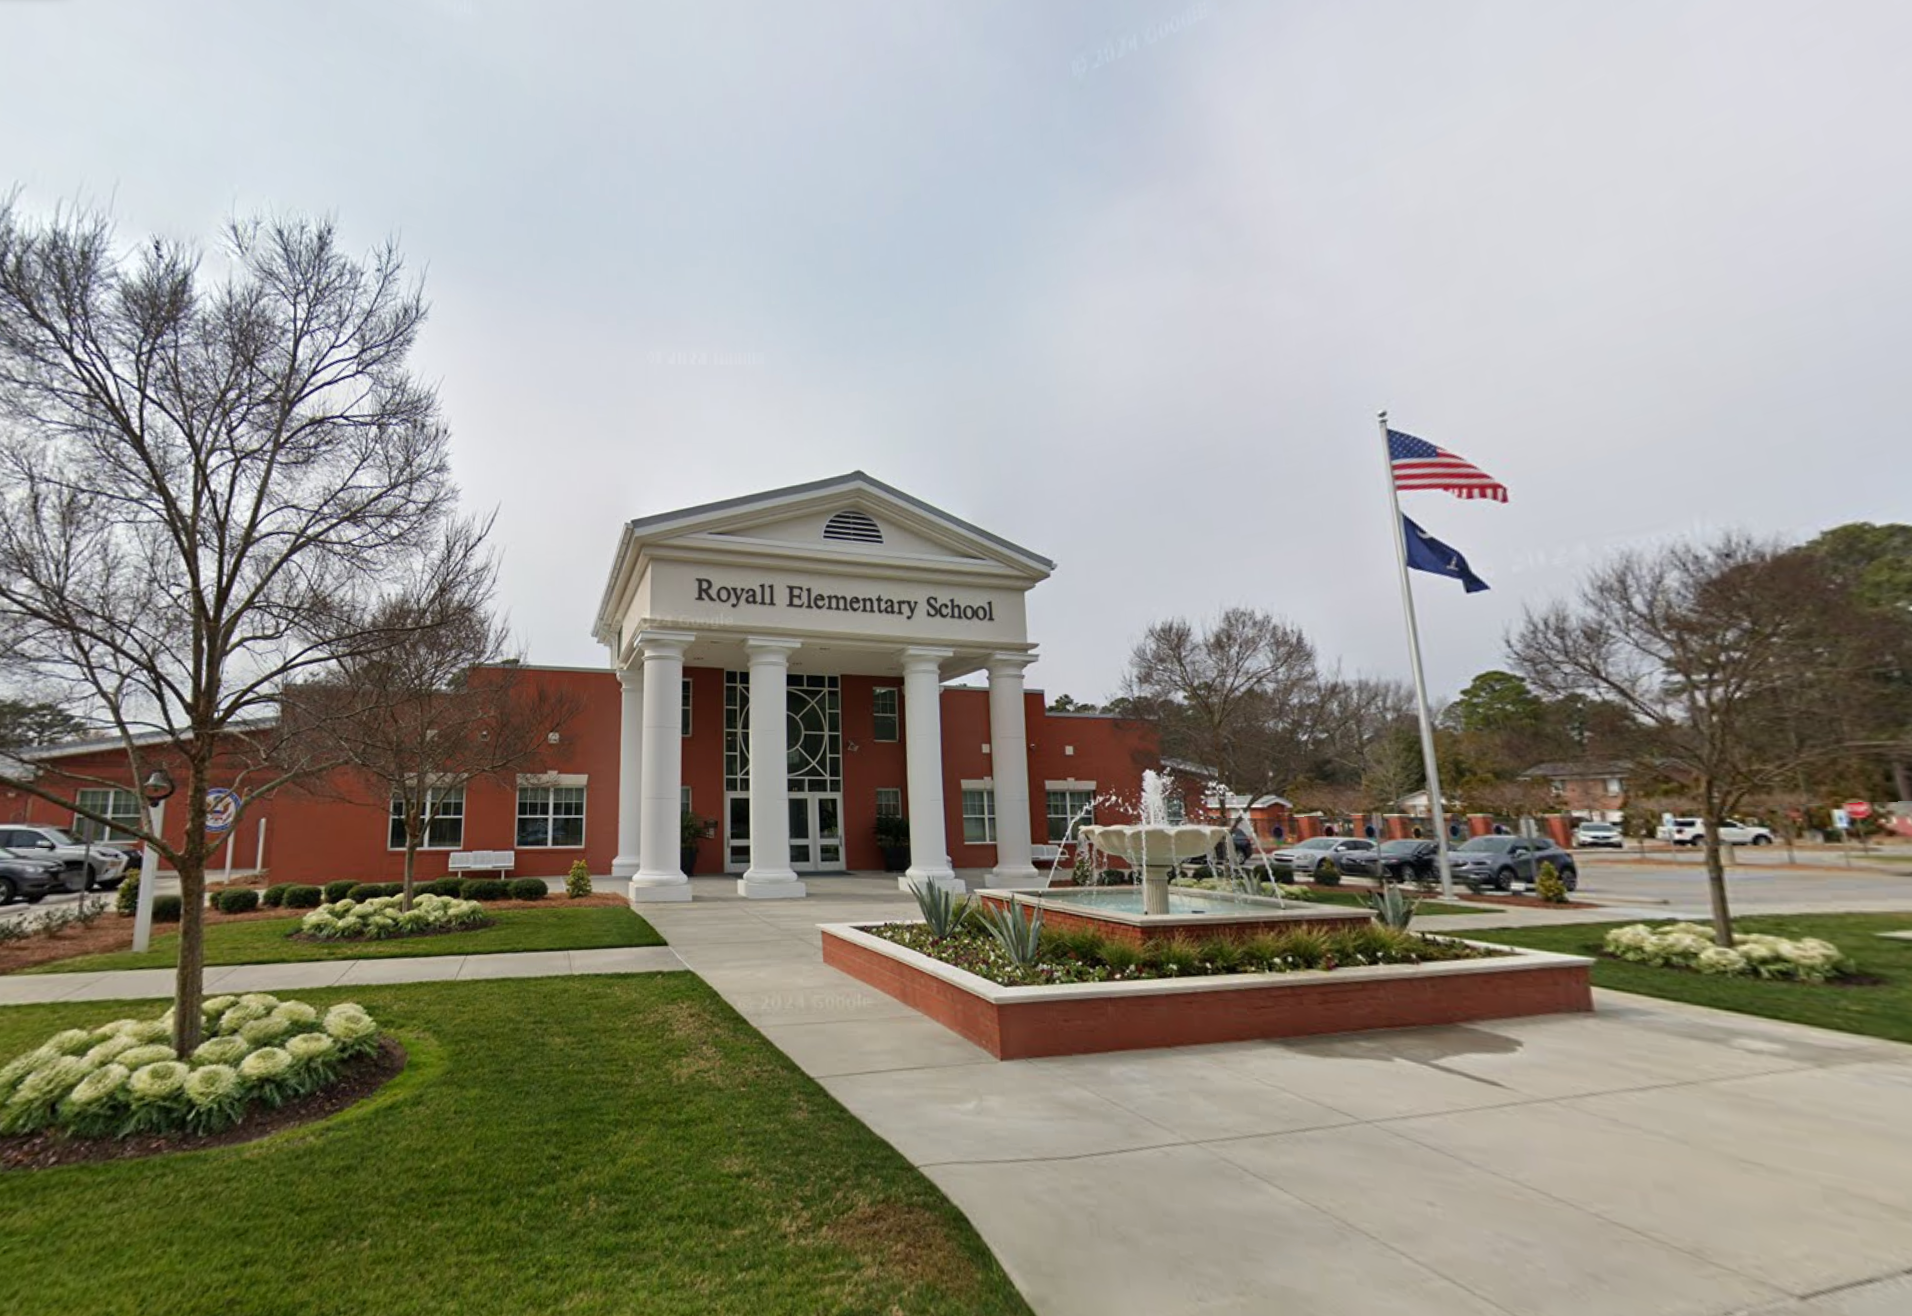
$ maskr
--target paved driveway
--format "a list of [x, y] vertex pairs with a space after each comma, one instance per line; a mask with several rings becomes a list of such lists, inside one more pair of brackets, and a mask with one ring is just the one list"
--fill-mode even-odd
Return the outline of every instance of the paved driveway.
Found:
[[[1912, 874], [1856, 868], [1849, 870], [1828, 867], [1736, 866], [1727, 871], [1728, 891], [1737, 914], [1823, 911], [1912, 910]], [[1705, 913], [1708, 901], [1704, 869], [1695, 861], [1617, 860], [1580, 852], [1581, 889], [1587, 893], [1630, 902], [1667, 902], [1670, 912]]]
[[817, 922], [907, 916], [913, 908], [884, 878], [813, 879], [807, 901], [741, 902], [718, 880], [698, 880], [695, 904], [647, 908], [680, 957], [851, 1110], [922, 1168], [971, 1218], [1038, 1312], [1060, 1316], [1201, 1313], [1376, 1316], [1785, 1313], [1789, 1316], [1905, 1316], [1912, 1303], [1912, 1048], [1601, 992], [1597, 1014], [1334, 1038], [1003, 1063], [819, 961]]

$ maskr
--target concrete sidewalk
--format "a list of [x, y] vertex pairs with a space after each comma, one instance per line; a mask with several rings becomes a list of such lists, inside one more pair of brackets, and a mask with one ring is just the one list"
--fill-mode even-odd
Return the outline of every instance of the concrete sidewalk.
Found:
[[[682, 970], [686, 966], [669, 947], [623, 947], [602, 949], [320, 961], [207, 967], [204, 980], [208, 994], [433, 981], [521, 978]], [[15, 974], [0, 978], [0, 1005], [53, 1002], [162, 997], [172, 993], [174, 974], [171, 968], [31, 975]]]
[[1675, 1316], [1901, 1316], [1912, 1309], [1912, 1047], [1604, 992], [1597, 1013], [1470, 1026], [1003, 1063], [898, 1003], [821, 964], [816, 923], [913, 917], [913, 903], [881, 878], [812, 879], [806, 901], [742, 902], [729, 882], [697, 880], [695, 903], [646, 909], [684, 961], [855, 1114], [921, 1168], [965, 1212], [1042, 1316], [1264, 1316]]

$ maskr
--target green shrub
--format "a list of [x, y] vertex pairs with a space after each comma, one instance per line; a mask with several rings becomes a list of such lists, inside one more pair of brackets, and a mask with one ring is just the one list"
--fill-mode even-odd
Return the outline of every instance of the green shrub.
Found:
[[574, 899], [582, 898], [592, 894], [593, 888], [588, 866], [584, 860], [578, 859], [572, 864], [567, 875], [565, 887], [567, 898]]
[[416, 885], [414, 892], [455, 898], [459, 898], [466, 878], [449, 876]]
[[182, 919], [183, 905], [182, 898], [178, 895], [155, 895], [152, 904], [152, 917], [155, 922], [178, 922]]
[[1026, 920], [1020, 908], [1012, 903], [1006, 906], [986, 905], [978, 901], [975, 907], [986, 928], [1007, 960], [1018, 968], [1029, 968], [1037, 962], [1040, 953], [1042, 916], [1039, 908]]
[[277, 884], [266, 887], [262, 894], [262, 904], [266, 907], [277, 908], [283, 906], [286, 892], [291, 888], [291, 884]]
[[323, 889], [325, 903], [332, 903], [347, 898], [350, 892], [358, 883], [350, 880], [342, 880], [324, 884]]
[[1404, 893], [1398, 883], [1387, 883], [1383, 889], [1370, 895], [1369, 902], [1376, 920], [1381, 926], [1392, 929], [1406, 929], [1411, 922], [1416, 908], [1415, 902]]
[[543, 879], [525, 877], [511, 880], [508, 885], [510, 896], [514, 900], [531, 901], [544, 899], [548, 893], [548, 886]]
[[947, 938], [965, 922], [966, 908], [969, 902], [966, 894], [960, 897], [951, 889], [927, 880], [911, 883], [910, 888], [931, 936], [939, 940]]
[[116, 891], [115, 909], [118, 914], [125, 917], [131, 917], [136, 914], [139, 883], [139, 877], [136, 871], [127, 876]]
[[296, 884], [285, 887], [282, 897], [283, 907], [290, 909], [315, 909], [323, 902], [323, 889], [315, 885]]
[[260, 907], [260, 893], [254, 888], [231, 888], [218, 892], [213, 898], [213, 904], [220, 912], [228, 914], [240, 914], [252, 912]]
[[403, 894], [403, 881], [388, 883], [359, 883], [351, 885], [346, 892], [346, 897], [356, 901], [363, 900], [399, 896]]
[[1313, 876], [1314, 883], [1321, 886], [1338, 887], [1341, 882], [1341, 874], [1339, 868], [1332, 859], [1324, 858], [1316, 866]]
[[461, 884], [459, 895], [466, 900], [489, 901], [500, 901], [509, 898], [509, 888], [507, 882], [501, 879], [466, 879]]
[[1535, 884], [1535, 892], [1541, 901], [1551, 904], [1566, 904], [1568, 900], [1568, 890], [1555, 865], [1549, 860], [1539, 866]]

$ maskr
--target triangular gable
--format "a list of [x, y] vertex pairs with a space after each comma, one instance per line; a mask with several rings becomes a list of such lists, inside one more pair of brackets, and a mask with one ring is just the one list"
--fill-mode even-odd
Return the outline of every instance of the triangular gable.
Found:
[[[997, 563], [1033, 580], [1045, 579], [1055, 565], [1049, 560], [857, 471], [844, 476], [638, 519], [627, 526], [635, 541], [652, 544], [702, 535], [811, 549], [819, 552], [937, 558]], [[854, 533], [859, 520], [874, 528], [876, 539]], [[841, 520], [831, 533], [833, 517]]]

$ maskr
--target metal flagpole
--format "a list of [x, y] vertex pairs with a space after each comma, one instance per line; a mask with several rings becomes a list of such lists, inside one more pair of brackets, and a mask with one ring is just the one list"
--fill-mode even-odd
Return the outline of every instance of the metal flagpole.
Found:
[[1449, 859], [1446, 818], [1438, 774], [1436, 751], [1421, 654], [1417, 622], [1406, 557], [1405, 530], [1393, 471], [1388, 436], [1387, 412], [1378, 412], [1385, 480], [1388, 492], [1404, 616], [1410, 652], [1428, 792], [1437, 842], [1437, 855], [1442, 897], [1453, 898], [1453, 885]]

